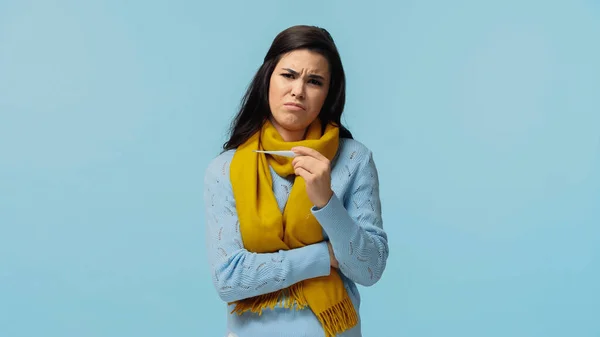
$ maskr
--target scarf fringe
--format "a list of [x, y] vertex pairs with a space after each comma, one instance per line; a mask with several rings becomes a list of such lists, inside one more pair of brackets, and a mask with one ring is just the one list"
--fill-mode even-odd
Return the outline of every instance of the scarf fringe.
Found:
[[326, 337], [333, 337], [340, 333], [345, 331], [354, 326], [358, 323], [358, 317], [352, 302], [349, 297], [346, 296], [346, 298], [334, 306], [321, 313], [317, 314], [317, 317], [324, 328]]
[[231, 313], [236, 313], [239, 315], [249, 311], [262, 316], [262, 310], [269, 309], [273, 310], [277, 306], [282, 306], [287, 309], [295, 308], [297, 310], [307, 308], [308, 304], [304, 296], [302, 282], [301, 282], [281, 290], [230, 303], [228, 304], [235, 304], [235, 307]]
[[[306, 308], [308, 304], [303, 294], [302, 281], [288, 288], [278, 291], [230, 303], [235, 304], [235, 308], [230, 312], [240, 315], [248, 311], [262, 316], [262, 311], [268, 308], [272, 310], [277, 306], [282, 306], [287, 309], [295, 308], [297, 310]], [[325, 332], [325, 337], [333, 337], [355, 326], [358, 322], [358, 316], [352, 303], [349, 297], [346, 296], [342, 301], [317, 315], [319, 321], [323, 327]]]

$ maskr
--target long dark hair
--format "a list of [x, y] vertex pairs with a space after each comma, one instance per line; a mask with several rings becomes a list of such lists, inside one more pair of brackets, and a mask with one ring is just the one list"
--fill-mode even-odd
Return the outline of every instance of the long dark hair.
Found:
[[294, 50], [307, 49], [319, 53], [328, 60], [331, 76], [329, 91], [319, 115], [323, 128], [328, 124], [339, 126], [341, 138], [352, 138], [352, 133], [340, 123], [345, 103], [345, 75], [340, 56], [333, 39], [327, 30], [319, 27], [300, 25], [288, 28], [277, 35], [271, 45], [260, 68], [259, 68], [241, 101], [240, 109], [231, 124], [229, 140], [222, 145], [224, 150], [234, 149], [242, 144], [261, 128], [263, 124], [270, 116], [268, 97], [270, 79], [275, 67], [283, 55]]

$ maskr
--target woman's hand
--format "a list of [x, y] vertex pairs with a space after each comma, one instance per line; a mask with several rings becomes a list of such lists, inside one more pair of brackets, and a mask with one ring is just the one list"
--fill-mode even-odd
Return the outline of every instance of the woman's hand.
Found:
[[339, 267], [337, 259], [335, 257], [334, 252], [332, 246], [330, 242], [327, 242], [330, 258], [330, 263], [331, 267], [338, 269], [339, 269]]
[[333, 192], [331, 188], [330, 161], [316, 150], [305, 147], [295, 147], [291, 149], [296, 155], [292, 162], [295, 174], [301, 176], [306, 181], [306, 190], [309, 198], [316, 207], [321, 208], [327, 204], [333, 195]]

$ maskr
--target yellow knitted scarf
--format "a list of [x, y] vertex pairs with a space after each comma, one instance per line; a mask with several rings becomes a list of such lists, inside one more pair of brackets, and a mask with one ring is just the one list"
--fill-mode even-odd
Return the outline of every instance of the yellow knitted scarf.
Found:
[[[311, 212], [312, 204], [307, 196], [304, 178], [296, 175], [283, 215], [280, 210], [272, 189], [273, 183], [269, 165], [282, 177], [293, 175], [292, 158], [254, 153], [253, 150], [289, 150], [296, 146], [304, 146], [317, 150], [331, 161], [335, 155], [339, 144], [339, 128], [329, 124], [322, 134], [321, 123], [318, 119], [308, 127], [305, 140], [294, 142], [285, 142], [271, 123], [267, 121], [259, 131], [237, 149], [231, 162], [230, 176], [244, 247], [251, 252], [267, 253], [298, 248], [323, 241], [322, 228]], [[278, 305], [291, 309], [310, 308], [321, 323], [327, 337], [334, 336], [356, 325], [358, 317], [337, 270], [332, 267], [330, 275], [304, 280], [285, 289], [235, 302], [234, 312], [241, 314], [247, 311], [260, 314], [267, 308], [273, 309]]]

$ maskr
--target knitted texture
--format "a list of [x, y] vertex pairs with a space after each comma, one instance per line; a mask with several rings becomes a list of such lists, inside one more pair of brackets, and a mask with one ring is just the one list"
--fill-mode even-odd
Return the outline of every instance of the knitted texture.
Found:
[[[232, 302], [273, 292], [290, 286], [306, 279], [329, 275], [330, 271], [328, 250], [326, 241], [298, 248], [270, 253], [252, 253], [245, 249], [240, 234], [235, 202], [229, 177], [229, 166], [235, 150], [231, 150], [220, 155], [211, 161], [205, 175], [205, 186], [204, 191], [208, 254], [213, 282], [221, 299], [226, 302]], [[343, 282], [357, 314], [360, 306], [360, 297], [356, 284], [367, 286], [375, 284], [380, 278], [385, 268], [388, 252], [387, 236], [383, 229], [377, 170], [371, 152], [359, 142], [351, 139], [341, 139], [337, 157], [332, 162], [332, 188], [335, 194], [324, 208], [310, 210], [323, 228], [323, 237], [331, 242]], [[249, 312], [240, 315], [230, 313], [233, 308], [229, 305], [227, 333], [234, 333], [241, 337], [264, 336], [312, 337], [325, 335], [317, 318], [309, 309], [291, 310], [278, 307], [263, 311], [262, 316]], [[278, 176], [272, 169], [273, 192], [281, 211], [285, 205], [294, 181]], [[339, 335], [345, 337], [361, 337], [361, 326], [359, 317], [359, 325]]]

